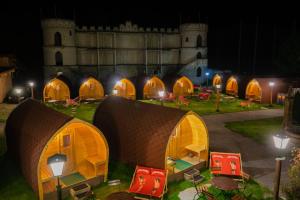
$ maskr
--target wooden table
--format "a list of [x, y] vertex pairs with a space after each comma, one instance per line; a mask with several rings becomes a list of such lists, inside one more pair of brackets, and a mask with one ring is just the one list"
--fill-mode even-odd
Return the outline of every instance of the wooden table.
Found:
[[200, 145], [190, 144], [192, 145], [188, 145], [184, 148], [187, 150], [195, 153], [198, 154], [199, 158], [199, 162], [200, 160], [200, 155], [201, 151], [204, 151], [205, 150], [205, 146], [204, 145]]
[[238, 188], [238, 183], [233, 179], [228, 177], [220, 176], [216, 176], [218, 177], [213, 177], [211, 181], [212, 185], [219, 189], [226, 191], [233, 190], [239, 189]]

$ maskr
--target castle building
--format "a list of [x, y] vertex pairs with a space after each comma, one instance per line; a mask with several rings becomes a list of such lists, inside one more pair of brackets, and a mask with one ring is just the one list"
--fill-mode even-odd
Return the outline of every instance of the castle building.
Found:
[[204, 71], [207, 69], [207, 37], [208, 25], [199, 23], [191, 23], [181, 24], [179, 29], [163, 28], [142, 28], [128, 21], [124, 24], [117, 27], [77, 27], [74, 21], [63, 19], [46, 19], [42, 21], [43, 37], [44, 67], [44, 73], [45, 81], [47, 81], [59, 72], [62, 72], [71, 82], [75, 84], [85, 76], [93, 75], [105, 85], [108, 77], [114, 74], [128, 78], [144, 75], [150, 76], [156, 75], [162, 78], [169, 74], [184, 75], [191, 79], [194, 84], [200, 84], [206, 80]]

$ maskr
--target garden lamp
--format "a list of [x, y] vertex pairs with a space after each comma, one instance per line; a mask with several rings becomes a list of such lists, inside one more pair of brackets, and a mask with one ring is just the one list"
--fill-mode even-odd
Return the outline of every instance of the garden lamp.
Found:
[[20, 98], [23, 91], [21, 88], [15, 88], [14, 91], [17, 96], [18, 100], [18, 103], [20, 103]]
[[272, 81], [269, 82], [270, 90], [270, 106], [272, 106], [273, 96], [273, 88], [275, 85], [276, 84]]
[[47, 161], [48, 167], [49, 165], [51, 169], [54, 177], [57, 177], [57, 187], [56, 185], [57, 191], [57, 199], [60, 200], [62, 199], [62, 189], [60, 184], [60, 180], [59, 178], [62, 174], [65, 162], [67, 161], [67, 159], [66, 155], [62, 154], [55, 154], [51, 156], [50, 156]]
[[[284, 156], [280, 156], [275, 159], [276, 163], [275, 172], [275, 177], [274, 182], [275, 180], [274, 187], [274, 199], [277, 200], [279, 199], [279, 189], [280, 185], [281, 169], [282, 161], [286, 159], [285, 158]], [[278, 135], [274, 135], [273, 138], [275, 148], [281, 151], [285, 150], [286, 149], [290, 139], [286, 136], [281, 134], [276, 134]]]
[[31, 90], [31, 98], [34, 99], [34, 94], [33, 89], [34, 85], [35, 85], [33, 81], [29, 81], [28, 84], [30, 86]]
[[161, 104], [163, 107], [163, 98], [165, 94], [165, 92], [163, 91], [159, 91], [158, 94], [160, 98]]
[[219, 112], [220, 96], [220, 91], [222, 86], [220, 85], [222, 84], [219, 84], [215, 85], [215, 86], [217, 90], [216, 105], [216, 112]]
[[205, 73], [207, 82], [207, 88], [208, 86], [208, 78], [210, 74], [211, 73], [207, 72]]

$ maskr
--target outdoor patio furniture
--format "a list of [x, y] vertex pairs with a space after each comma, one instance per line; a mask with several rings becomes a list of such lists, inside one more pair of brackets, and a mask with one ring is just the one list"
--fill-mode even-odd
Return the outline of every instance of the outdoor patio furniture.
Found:
[[90, 191], [91, 189], [90, 185], [86, 184], [88, 183], [84, 183], [79, 185], [78, 185], [70, 189], [70, 193], [73, 197], [74, 196], [78, 194], [84, 193]]
[[108, 185], [111, 186], [118, 186], [119, 192], [120, 190], [121, 181], [119, 179], [115, 179], [113, 180], [108, 181]]
[[167, 170], [145, 167], [140, 166], [136, 166], [136, 168], [132, 181], [130, 185], [129, 192], [137, 195], [141, 195], [146, 196], [151, 198], [162, 199], [164, 195], [167, 190], [167, 179], [168, 175]]
[[200, 175], [200, 171], [194, 168], [184, 173], [184, 177], [186, 179], [184, 180], [193, 181], [194, 176], [196, 175]]
[[239, 189], [238, 187], [238, 183], [233, 179], [228, 177], [220, 176], [216, 176], [218, 177], [213, 177], [211, 181], [213, 186], [214, 186], [219, 189], [226, 191], [232, 190]]
[[179, 96], [178, 100], [179, 100], [180, 103], [186, 106], [187, 106], [191, 103], [183, 96]]
[[198, 174], [196, 175], [194, 175], [193, 178], [193, 182], [196, 184], [198, 184], [204, 180], [204, 177], [202, 175]]
[[83, 184], [78, 185], [70, 189], [70, 193], [73, 198], [73, 199], [77, 200], [81, 200], [86, 199], [93, 196], [94, 194], [91, 190], [90, 184], [89, 186], [87, 183], [83, 183]]
[[191, 145], [188, 145], [184, 148], [190, 152], [194, 153], [198, 155], [199, 160], [200, 162], [200, 158], [201, 152], [206, 150], [205, 146], [201, 145], [189, 144]]
[[207, 191], [202, 191], [203, 195], [204, 194], [207, 199], [208, 200], [216, 200], [216, 199], [213, 194]]

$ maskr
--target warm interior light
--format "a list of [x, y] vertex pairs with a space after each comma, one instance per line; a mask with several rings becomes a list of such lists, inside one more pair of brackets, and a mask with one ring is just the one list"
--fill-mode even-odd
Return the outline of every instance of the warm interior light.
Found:
[[114, 95], [117, 95], [118, 94], [118, 90], [114, 89], [113, 92]]
[[269, 86], [272, 87], [276, 84], [273, 82], [269, 82]]
[[286, 149], [287, 146], [290, 139], [286, 136], [278, 135], [277, 135], [273, 136], [273, 138], [274, 144], [277, 149]]
[[221, 85], [219, 84], [217, 84], [216, 87], [217, 89], [221, 89]]
[[21, 94], [22, 93], [22, 89], [20, 88], [16, 88], [15, 91], [16, 94]]

